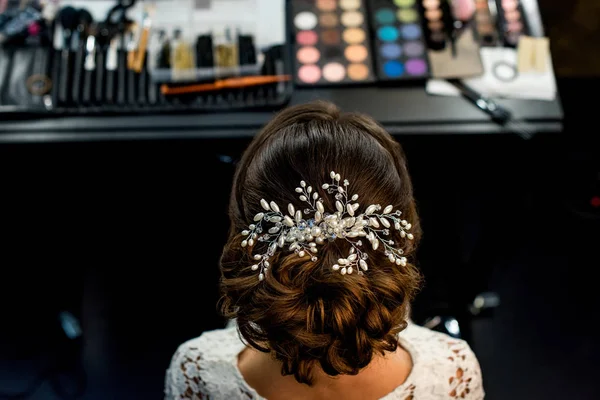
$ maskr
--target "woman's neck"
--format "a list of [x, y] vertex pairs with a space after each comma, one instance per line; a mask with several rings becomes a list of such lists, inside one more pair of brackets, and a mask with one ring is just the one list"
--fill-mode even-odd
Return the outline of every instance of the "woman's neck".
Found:
[[395, 352], [375, 356], [369, 365], [356, 375], [341, 375], [334, 377], [327, 375], [321, 368], [315, 367], [313, 371], [314, 382], [312, 386], [298, 383], [293, 376], [281, 376], [281, 362], [275, 360], [268, 354], [259, 352], [251, 348], [247, 348], [239, 355], [238, 366], [246, 382], [262, 396], [270, 400], [289, 399], [303, 399], [307, 398], [316, 399], [342, 398], [347, 399], [378, 399], [388, 394], [405, 382], [412, 368], [412, 362], [410, 354], [399, 346]]

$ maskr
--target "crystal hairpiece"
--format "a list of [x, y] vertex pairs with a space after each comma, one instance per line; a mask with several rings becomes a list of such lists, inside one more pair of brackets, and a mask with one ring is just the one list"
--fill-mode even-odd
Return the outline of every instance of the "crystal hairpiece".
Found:
[[267, 274], [270, 266], [269, 260], [279, 248], [289, 245], [289, 250], [294, 252], [300, 257], [310, 257], [313, 262], [317, 261], [318, 245], [341, 238], [352, 244], [347, 258], [341, 258], [332, 267], [332, 271], [339, 271], [341, 275], [352, 274], [355, 270], [359, 275], [368, 270], [367, 255], [362, 249], [363, 244], [361, 238], [368, 240], [375, 251], [381, 244], [389, 261], [398, 265], [406, 266], [407, 259], [403, 255], [403, 249], [396, 248], [393, 240], [381, 236], [390, 236], [390, 229], [398, 230], [402, 238], [413, 239], [413, 234], [407, 232], [411, 229], [411, 224], [400, 218], [402, 213], [397, 210], [392, 213], [393, 205], [387, 205], [380, 214], [382, 207], [378, 204], [368, 206], [363, 214], [354, 216], [359, 207], [357, 193], [348, 198], [348, 180], [343, 180], [343, 186], [340, 186], [341, 175], [331, 171], [331, 183], [321, 185], [330, 195], [335, 194], [336, 211], [332, 213], [325, 212], [322, 197], [302, 180], [295, 190], [299, 195], [299, 199], [309, 205], [303, 211], [297, 210], [292, 203], [288, 205], [288, 215], [284, 215], [276, 203], [262, 199], [260, 203], [264, 210], [254, 216], [254, 221], [247, 230], [241, 231], [244, 238], [241, 243], [241, 247], [254, 246], [256, 242], [268, 242], [267, 253], [252, 256], [257, 263], [251, 266], [252, 271], [259, 271], [258, 279], [262, 281]]

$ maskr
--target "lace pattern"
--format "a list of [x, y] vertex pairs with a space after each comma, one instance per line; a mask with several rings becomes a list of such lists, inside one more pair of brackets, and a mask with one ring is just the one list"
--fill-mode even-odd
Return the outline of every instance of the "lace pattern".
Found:
[[197, 338], [189, 341], [181, 345], [174, 354], [170, 367], [166, 374], [165, 391], [165, 399], [172, 399], [213, 400], [218, 399], [256, 399], [255, 393], [246, 385], [237, 368], [237, 355], [244, 349], [244, 345], [237, 335], [237, 331], [234, 327], [223, 330], [208, 332]]
[[[411, 355], [413, 362], [413, 368], [406, 381], [381, 400], [422, 400], [455, 399], [480, 400], [484, 398], [481, 373], [478, 361], [466, 342], [410, 324], [399, 336], [400, 343]], [[166, 375], [165, 388], [165, 400], [214, 400], [263, 399], [244, 380], [237, 366], [237, 356], [245, 348], [238, 335], [235, 325], [226, 329], [207, 332], [198, 338], [189, 341], [181, 345], [175, 353]]]

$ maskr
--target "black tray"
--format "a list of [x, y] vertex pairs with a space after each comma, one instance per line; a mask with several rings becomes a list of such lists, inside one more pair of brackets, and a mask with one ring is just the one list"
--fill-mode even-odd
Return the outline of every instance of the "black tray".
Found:
[[[66, 55], [60, 51], [47, 47], [0, 47], [0, 112], [4, 117], [37, 114], [47, 116], [118, 114], [146, 114], [188, 112], [209, 112], [272, 108], [279, 108], [287, 104], [293, 91], [293, 85], [291, 81], [241, 89], [231, 89], [205, 93], [200, 95], [172, 96], [163, 96], [160, 91], [160, 85], [153, 82], [146, 68], [139, 74], [124, 68], [112, 72], [113, 78], [108, 77], [109, 72], [105, 70], [106, 51], [96, 51], [97, 70], [86, 72], [83, 67], [84, 59], [82, 47], [78, 52], [68, 52], [69, 68], [65, 76], [61, 70], [62, 60]], [[275, 65], [282, 65], [284, 74], [291, 74], [289, 50], [284, 44], [267, 50], [262, 73], [269, 76], [282, 72], [275, 69]], [[53, 86], [50, 91], [44, 94], [31, 90], [31, 76], [37, 76], [38, 88], [47, 76]], [[124, 61], [126, 54], [122, 51], [118, 56]]]

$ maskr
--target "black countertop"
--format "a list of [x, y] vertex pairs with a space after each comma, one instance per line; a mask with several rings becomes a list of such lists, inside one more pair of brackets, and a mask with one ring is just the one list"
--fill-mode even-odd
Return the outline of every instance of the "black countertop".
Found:
[[[101, 141], [114, 140], [152, 140], [196, 138], [205, 139], [252, 137], [273, 115], [276, 110], [265, 111], [255, 111], [183, 114], [146, 114], [122, 116], [72, 116], [8, 120], [7, 114], [0, 114], [0, 143]], [[423, 86], [389, 88], [371, 87], [326, 89], [322, 88], [296, 89], [290, 101], [290, 105], [300, 104], [317, 99], [330, 100], [346, 111], [357, 111], [367, 113], [379, 121], [393, 134], [429, 135], [434, 134], [512, 134], [511, 130], [493, 123], [488, 116], [461, 97], [428, 96]], [[559, 97], [553, 101], [541, 101], [514, 99], [498, 100], [500, 104], [509, 108], [516, 119], [527, 121], [530, 130], [536, 133], [556, 133], [562, 130], [563, 112]], [[536, 36], [543, 36], [543, 29], [536, 0], [523, 0], [532, 32]]]
[[[265, 111], [251, 111], [184, 114], [169, 115], [165, 114], [155, 115], [148, 114], [121, 116], [75, 116], [0, 121], [0, 142], [27, 142], [133, 140], [248, 137], [254, 135], [272, 116], [275, 110]], [[423, 87], [386, 88], [365, 87], [361, 88], [315, 89], [296, 89], [289, 105], [300, 104], [316, 99], [330, 100], [338, 105], [345, 111], [357, 111], [367, 113], [379, 121], [393, 134], [413, 134], [417, 135], [440, 134], [511, 134], [510, 130], [493, 123], [488, 116], [461, 97], [428, 96]], [[561, 132], [563, 115], [561, 104], [558, 98], [552, 102], [514, 99], [499, 100], [499, 103], [511, 109], [516, 119], [525, 120], [536, 133]]]

